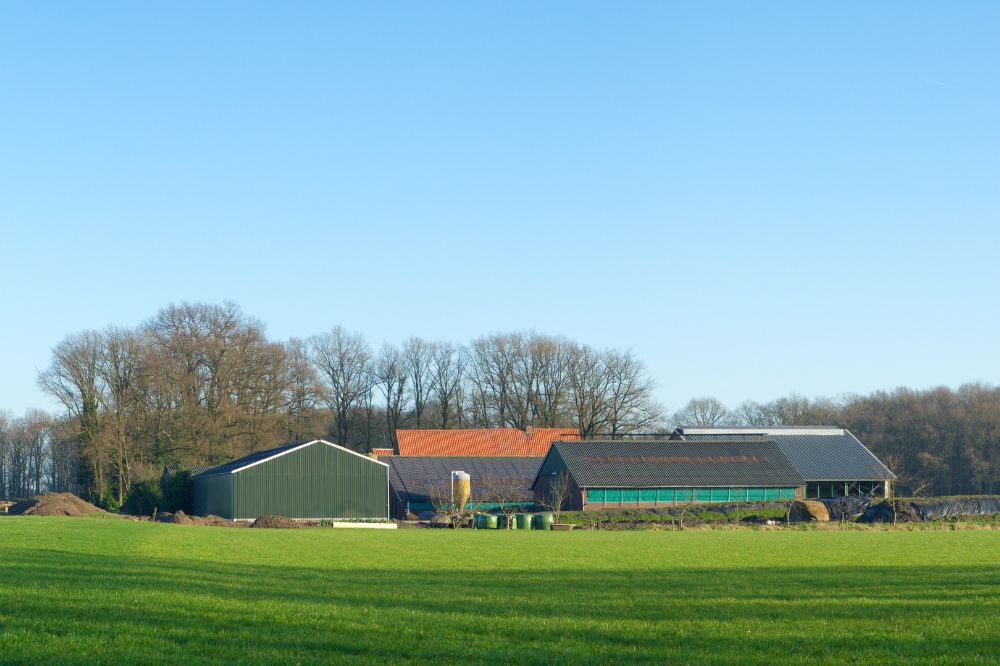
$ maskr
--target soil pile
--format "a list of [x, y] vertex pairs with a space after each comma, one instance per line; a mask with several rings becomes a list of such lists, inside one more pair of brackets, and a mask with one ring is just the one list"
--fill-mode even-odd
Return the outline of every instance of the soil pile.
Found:
[[8, 513], [14, 515], [63, 516], [83, 517], [92, 514], [105, 514], [106, 512], [98, 507], [70, 493], [43, 493], [23, 502], [14, 505], [9, 508]]
[[198, 525], [222, 527], [239, 527], [243, 524], [233, 522], [217, 516], [212, 515], [206, 516], [193, 516], [187, 515], [182, 509], [174, 513], [166, 512], [161, 512], [156, 515], [156, 522], [175, 524], [192, 525]]
[[296, 528], [300, 526], [295, 520], [280, 516], [260, 516], [251, 525], [252, 528]]
[[175, 513], [165, 512], [161, 512], [156, 515], [156, 522], [176, 524], [195, 524], [195, 519], [188, 516], [183, 510], [179, 510]]

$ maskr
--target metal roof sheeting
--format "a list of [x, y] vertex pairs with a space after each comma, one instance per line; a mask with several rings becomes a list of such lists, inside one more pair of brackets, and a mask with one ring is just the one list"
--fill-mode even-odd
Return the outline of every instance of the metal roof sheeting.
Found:
[[559, 454], [577, 484], [581, 488], [722, 487], [789, 487], [801, 485], [805, 482], [773, 440], [759, 435], [746, 438], [693, 441], [590, 440], [578, 442], [555, 442], [550, 455]]
[[[895, 475], [847, 430], [839, 430], [834, 434], [817, 434], [807, 429], [797, 429], [784, 434], [777, 434], [777, 429], [772, 429], [766, 436], [773, 440], [806, 481], [878, 481], [895, 479]], [[687, 441], [713, 441], [721, 438], [729, 440], [748, 440], [761, 437], [761, 434], [723, 432], [716, 434], [690, 434], [684, 432]]]
[[515, 497], [508, 498], [512, 501], [526, 501], [532, 499], [531, 485], [538, 472], [543, 458], [539, 457], [457, 456], [452, 457], [438, 456], [393, 456], [381, 459], [389, 465], [390, 484], [402, 501], [421, 502], [430, 501], [429, 486], [450, 483], [450, 472], [460, 470], [468, 473], [471, 478], [471, 494], [473, 500], [482, 500], [489, 490], [483, 482], [487, 479], [517, 480]]
[[266, 450], [256, 452], [221, 465], [209, 468], [191, 478], [205, 477], [229, 473], [237, 469], [282, 453], [305, 443], [306, 442], [298, 442]]

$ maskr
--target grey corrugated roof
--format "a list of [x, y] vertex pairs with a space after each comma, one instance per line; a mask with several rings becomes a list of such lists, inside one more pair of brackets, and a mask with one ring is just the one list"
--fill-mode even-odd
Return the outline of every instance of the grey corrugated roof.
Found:
[[[812, 434], [807, 428], [778, 435], [773, 431], [766, 436], [774, 441], [806, 481], [875, 480], [894, 479], [895, 475], [846, 429], [837, 434]], [[728, 440], [757, 438], [762, 435], [748, 433], [692, 434], [684, 433], [687, 441], [711, 441], [723, 438]]]
[[185, 471], [189, 472], [193, 475], [196, 475], [213, 468], [209, 465], [186, 464], [180, 463], [172, 463], [164, 466], [164, 471], [162, 473], [171, 475]]
[[266, 450], [256, 452], [221, 465], [209, 468], [202, 472], [192, 477], [193, 478], [204, 477], [225, 474], [239, 468], [270, 457], [301, 445], [306, 442], [297, 442]]
[[771, 438], [755, 437], [694, 442], [689, 441], [594, 440], [578, 442], [555, 442], [549, 455], [556, 453], [564, 460], [578, 487], [615, 487], [630, 488], [671, 487], [783, 487], [803, 485], [803, 479]]
[[425, 502], [430, 501], [429, 486], [435, 484], [449, 484], [451, 471], [464, 471], [470, 475], [472, 500], [483, 500], [488, 491], [484, 483], [484, 479], [500, 479], [517, 481], [512, 501], [527, 501], [532, 499], [531, 485], [537, 474], [543, 458], [539, 457], [459, 456], [387, 456], [380, 459], [389, 465], [389, 481], [402, 501]]

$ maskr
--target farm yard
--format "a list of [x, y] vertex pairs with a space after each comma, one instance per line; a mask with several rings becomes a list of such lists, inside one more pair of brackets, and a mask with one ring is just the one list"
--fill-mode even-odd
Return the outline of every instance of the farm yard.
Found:
[[853, 530], [763, 529], [554, 533], [456, 530], [237, 530], [131, 521], [110, 517], [71, 518], [26, 516], [0, 518], [0, 663], [140, 662], [203, 663], [241, 661], [316, 663], [358, 660], [375, 663], [761, 663], [988, 663], [1000, 652], [1000, 530], [865, 527]]

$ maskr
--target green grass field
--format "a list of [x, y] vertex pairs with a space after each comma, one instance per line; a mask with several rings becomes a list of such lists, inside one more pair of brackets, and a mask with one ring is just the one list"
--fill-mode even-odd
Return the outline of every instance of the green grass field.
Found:
[[328, 663], [332, 661], [472, 663], [861, 663], [996, 663], [1000, 658], [1000, 531], [748, 531], [514, 533], [437, 530], [250, 530], [140, 523], [116, 519], [0, 518], [0, 663], [168, 663], [229, 662]]

